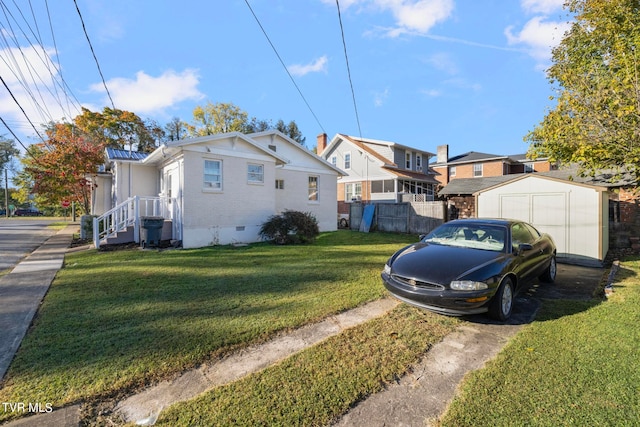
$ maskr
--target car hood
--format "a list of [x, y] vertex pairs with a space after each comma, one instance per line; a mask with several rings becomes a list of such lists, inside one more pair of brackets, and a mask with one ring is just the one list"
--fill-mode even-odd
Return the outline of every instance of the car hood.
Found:
[[453, 280], [461, 278], [475, 270], [492, 262], [497, 261], [505, 257], [505, 253], [483, 250], [457, 247], [426, 243], [418, 243], [400, 250], [390, 259], [391, 273], [432, 283], [447, 285]]

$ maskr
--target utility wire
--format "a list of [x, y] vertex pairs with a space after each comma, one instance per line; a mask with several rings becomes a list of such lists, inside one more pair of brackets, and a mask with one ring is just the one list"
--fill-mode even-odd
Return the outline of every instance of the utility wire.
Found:
[[86, 28], [84, 21], [76, 0], [73, 0], [78, 14], [81, 21], [82, 27], [90, 48], [92, 54], [96, 64], [103, 83], [105, 89], [111, 103], [113, 109], [116, 109], [112, 98], [110, 93], [108, 89], [99, 63], [92, 45], [88, 34]]
[[326, 133], [323, 127], [318, 118], [304, 96], [301, 90], [295, 81], [278, 52], [274, 45], [271, 41], [260, 21], [253, 10], [248, 0], [244, 0], [267, 40], [292, 82], [295, 87], [305, 103], [307, 107], [324, 133]]
[[343, 26], [340, 9], [339, 0], [336, 0], [338, 15], [340, 26], [343, 45], [345, 58], [347, 69], [349, 82], [351, 90], [354, 108], [357, 123], [360, 139], [362, 139], [362, 134], [359, 117], [356, 100], [355, 94], [352, 81], [346, 45]]
[[15, 102], [29, 122], [36, 133], [42, 141], [46, 143], [45, 139], [44, 139], [35, 126], [28, 116], [23, 108], [18, 101], [9, 87], [4, 80], [0, 74], [0, 80]]

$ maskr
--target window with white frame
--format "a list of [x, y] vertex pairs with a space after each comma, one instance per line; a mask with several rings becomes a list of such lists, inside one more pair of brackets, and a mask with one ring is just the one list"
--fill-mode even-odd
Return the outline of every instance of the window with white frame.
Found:
[[319, 201], [319, 177], [317, 176], [309, 176], [308, 179], [308, 200], [311, 201]]
[[351, 168], [351, 153], [345, 153], [344, 156], [344, 169], [347, 170]]
[[531, 173], [535, 171], [534, 166], [535, 165], [531, 162], [527, 162], [525, 163], [524, 164], [524, 172], [527, 173]]
[[249, 183], [260, 184], [264, 183], [264, 166], [261, 164], [253, 164], [249, 163], [247, 169], [247, 179]]
[[362, 192], [362, 183], [346, 183], [345, 186], [345, 202], [349, 202], [361, 200]]
[[284, 190], [284, 180], [282, 179], [277, 179], [275, 182], [275, 188], [280, 190]]
[[337, 156], [332, 156], [331, 159], [331, 164], [335, 166], [337, 166]]
[[421, 171], [422, 171], [422, 158], [421, 154], [417, 154], [416, 157], [416, 170]]
[[405, 153], [405, 167], [406, 169], [411, 170], [412, 166], [412, 159], [411, 152], [407, 151]]
[[455, 166], [451, 166], [449, 169], [449, 176], [451, 177], [455, 177], [456, 175], [456, 168]]
[[222, 161], [218, 160], [205, 160], [204, 169], [204, 188], [211, 189], [222, 190]]
[[476, 177], [482, 177], [483, 175], [483, 164], [479, 163], [477, 163], [473, 165], [473, 176]]

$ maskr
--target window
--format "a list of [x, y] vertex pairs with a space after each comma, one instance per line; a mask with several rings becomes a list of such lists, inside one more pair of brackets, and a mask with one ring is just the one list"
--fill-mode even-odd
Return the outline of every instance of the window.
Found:
[[483, 175], [483, 165], [480, 163], [473, 165], [473, 176], [476, 177], [482, 177]]
[[416, 170], [421, 171], [422, 171], [422, 156], [419, 154], [417, 154], [416, 157]]
[[280, 179], [277, 179], [275, 182], [275, 188], [280, 190], [284, 190], [284, 180]]
[[394, 184], [394, 180], [377, 180], [371, 182], [371, 193], [392, 193], [395, 191]]
[[345, 153], [344, 158], [344, 169], [347, 170], [351, 168], [351, 154], [349, 153]]
[[264, 183], [264, 166], [260, 164], [248, 164], [247, 173], [247, 178], [249, 183]]
[[345, 186], [345, 201], [348, 202], [354, 201], [361, 200], [362, 192], [362, 183], [346, 183]]
[[534, 166], [535, 165], [531, 162], [528, 162], [524, 164], [524, 172], [527, 173], [531, 173], [535, 171]]
[[455, 166], [451, 166], [449, 170], [449, 176], [451, 177], [455, 177], [456, 175], [456, 168]]
[[517, 250], [519, 245], [523, 243], [533, 244], [535, 240], [528, 228], [522, 223], [517, 223], [512, 226], [511, 235], [512, 233], [512, 244], [513, 250]]
[[331, 159], [331, 164], [335, 166], [337, 166], [337, 158], [336, 156], [332, 156]]
[[407, 152], [409, 151], [405, 152], [405, 168], [409, 170], [411, 170], [412, 165], [411, 164], [411, 152]]
[[308, 179], [308, 200], [311, 201], [319, 201], [319, 189], [318, 184], [319, 178], [316, 176], [309, 176]]
[[205, 160], [204, 173], [204, 186], [205, 188], [221, 190], [222, 188], [222, 161], [216, 160]]

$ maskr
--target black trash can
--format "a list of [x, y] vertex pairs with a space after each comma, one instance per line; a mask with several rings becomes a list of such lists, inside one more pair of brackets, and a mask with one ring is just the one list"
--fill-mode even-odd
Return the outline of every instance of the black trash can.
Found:
[[147, 216], [149, 217], [141, 217], [141, 245], [143, 248], [152, 247], [158, 247], [161, 238], [164, 221], [164, 217]]

